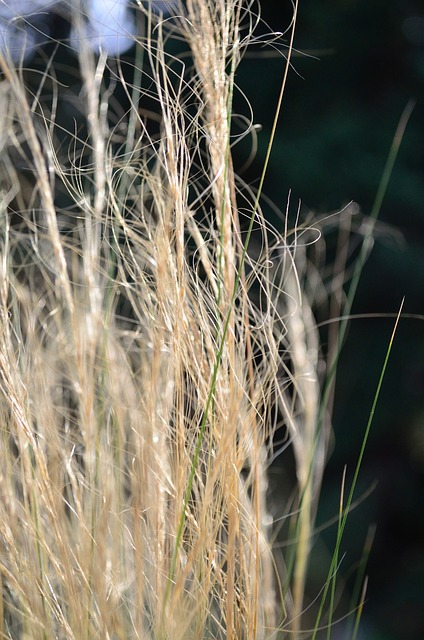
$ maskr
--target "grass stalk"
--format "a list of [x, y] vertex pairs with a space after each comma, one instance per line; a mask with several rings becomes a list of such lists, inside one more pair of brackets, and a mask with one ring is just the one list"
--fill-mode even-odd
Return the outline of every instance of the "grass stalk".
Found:
[[386, 352], [372, 404], [358, 457], [346, 503], [343, 509], [338, 528], [334, 550], [326, 582], [324, 588], [314, 629], [312, 640], [315, 640], [321, 620], [329, 589], [333, 583], [333, 577], [337, 569], [340, 547], [347, 521], [349, 515], [361, 468], [364, 455], [381, 390], [388, 363], [399, 321], [401, 316], [404, 300], [402, 300]]

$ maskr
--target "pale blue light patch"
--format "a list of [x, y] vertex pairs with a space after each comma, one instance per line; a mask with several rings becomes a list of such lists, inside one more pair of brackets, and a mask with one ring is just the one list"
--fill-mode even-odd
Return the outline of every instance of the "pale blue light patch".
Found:
[[48, 35], [48, 26], [45, 19], [46, 12], [55, 4], [57, 4], [57, 0], [0, 0], [0, 51], [4, 54], [9, 54], [14, 62], [25, 61], [33, 55], [37, 47], [45, 40]]
[[9, 21], [17, 17], [23, 16], [25, 17], [47, 11], [53, 5], [58, 4], [58, 0], [0, 0], [0, 18]]
[[[71, 46], [76, 49], [80, 48], [81, 39], [88, 41], [92, 49], [98, 53], [101, 49], [109, 55], [115, 55], [126, 52], [133, 44], [136, 33], [136, 25], [133, 13], [129, 9], [128, 0], [86, 0], [85, 7], [86, 19], [82, 26], [74, 27], [71, 32]], [[144, 4], [151, 8], [155, 13], [167, 16], [174, 12], [178, 6], [178, 0], [145, 0]]]
[[[117, 55], [126, 51], [133, 45], [136, 34], [136, 23], [134, 13], [129, 9], [129, 0], [0, 0], [0, 50], [3, 54], [8, 53], [14, 62], [25, 61], [33, 55], [37, 47], [49, 37], [49, 17], [55, 5], [70, 16], [77, 10], [83, 9], [83, 15], [78, 27], [74, 25], [71, 29], [70, 40], [71, 47], [77, 50], [81, 49], [81, 40], [85, 41], [94, 52], [102, 50], [108, 55]], [[144, 0], [144, 4], [157, 14], [165, 16], [175, 13], [179, 5], [178, 0]]]
[[27, 28], [19, 28], [0, 19], [0, 49], [3, 54], [9, 53], [14, 62], [18, 61], [21, 59], [25, 60], [33, 54], [36, 46], [36, 42], [33, 36]]
[[87, 0], [85, 7], [85, 21], [78, 27], [73, 27], [71, 31], [71, 46], [76, 49], [80, 49], [81, 40], [87, 41], [91, 49], [97, 52], [102, 50], [109, 55], [116, 55], [124, 52], [132, 46], [136, 32], [136, 26], [133, 14], [129, 10], [127, 0]]

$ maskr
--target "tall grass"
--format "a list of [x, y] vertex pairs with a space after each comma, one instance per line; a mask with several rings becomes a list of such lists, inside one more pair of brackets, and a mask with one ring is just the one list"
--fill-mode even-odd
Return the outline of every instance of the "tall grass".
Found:
[[[167, 21], [140, 6], [137, 10], [140, 29], [133, 68], [102, 53], [96, 57], [82, 37], [78, 71], [81, 84], [78, 95], [66, 87], [52, 59], [36, 77], [1, 59], [1, 137], [0, 424], [1, 428], [0, 515], [1, 637], [26, 640], [246, 638], [302, 638], [305, 586], [317, 505], [328, 446], [330, 417], [321, 400], [325, 369], [313, 307], [317, 295], [326, 291], [320, 277], [308, 261], [308, 246], [319, 242], [321, 227], [282, 216], [280, 228], [274, 228], [263, 218], [260, 195], [235, 174], [231, 152], [238, 139], [232, 128], [236, 68], [255, 36], [258, 7], [248, 0], [186, 0]], [[278, 515], [291, 521], [292, 551], [276, 553], [268, 495], [268, 467], [274, 455], [275, 430], [286, 433], [285, 447], [293, 450], [295, 493]], [[152, 125], [146, 104], [154, 104], [160, 125]], [[73, 109], [74, 122], [66, 121], [61, 110]], [[121, 106], [114, 93], [116, 85], [122, 89]], [[242, 135], [255, 132], [252, 121]]]

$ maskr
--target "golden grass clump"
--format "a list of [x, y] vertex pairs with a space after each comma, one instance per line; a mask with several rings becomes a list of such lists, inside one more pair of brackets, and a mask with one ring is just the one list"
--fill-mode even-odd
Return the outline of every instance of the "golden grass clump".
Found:
[[[3, 58], [1, 83], [0, 404], [1, 449], [0, 476], [0, 637], [26, 640], [262, 638], [299, 637], [310, 543], [328, 436], [320, 411], [320, 349], [310, 298], [304, 294], [307, 271], [305, 248], [313, 236], [307, 228], [291, 232], [287, 218], [278, 231], [265, 222], [256, 194], [233, 172], [232, 106], [237, 66], [255, 33], [254, 5], [246, 0], [187, 0], [166, 20], [138, 6], [139, 35], [133, 66], [82, 45], [78, 60], [79, 88], [74, 93], [50, 59], [41, 73], [30, 77]], [[267, 480], [275, 430], [284, 423], [294, 454], [298, 497], [279, 515], [282, 519], [295, 504], [297, 545], [292, 569], [282, 553], [275, 559]], [[152, 125], [144, 103], [155, 101], [159, 125]], [[176, 54], [171, 45], [182, 42], [186, 55]], [[113, 93], [118, 84], [123, 90], [121, 104]], [[64, 125], [66, 108], [73, 114]]]

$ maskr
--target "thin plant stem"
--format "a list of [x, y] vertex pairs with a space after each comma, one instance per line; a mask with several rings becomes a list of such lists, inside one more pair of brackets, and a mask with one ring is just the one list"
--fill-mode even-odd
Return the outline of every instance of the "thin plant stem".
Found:
[[342, 539], [353, 500], [369, 436], [381, 390], [393, 344], [397, 330], [403, 307], [404, 298], [401, 303], [385, 356], [371, 408], [354, 472], [351, 485], [346, 503], [337, 533], [335, 546], [326, 582], [324, 588], [316, 620], [312, 640], [315, 640], [323, 613], [324, 607], [327, 597], [328, 591], [332, 582], [332, 577], [337, 568], [337, 563]]

